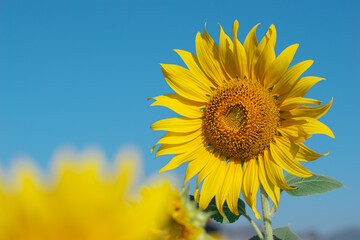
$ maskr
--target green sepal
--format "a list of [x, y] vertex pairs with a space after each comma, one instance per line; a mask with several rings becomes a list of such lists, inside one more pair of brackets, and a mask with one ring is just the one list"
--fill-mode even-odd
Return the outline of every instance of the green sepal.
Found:
[[[301, 240], [301, 238], [299, 236], [292, 232], [289, 226], [284, 226], [286, 227], [282, 227], [274, 229], [273, 230], [273, 236], [274, 240]], [[261, 239], [257, 236], [255, 236], [249, 239], [250, 240], [259, 240]]]
[[[206, 212], [211, 213], [211, 218], [216, 221], [222, 223], [233, 223], [237, 221], [240, 217], [242, 215], [247, 215], [245, 207], [245, 203], [240, 199], [238, 199], [238, 209], [239, 215], [236, 215], [231, 212], [226, 202], [224, 203], [223, 208], [223, 212], [226, 217], [227, 218], [223, 218], [223, 217], [218, 210], [216, 205], [215, 198], [213, 198], [206, 209], [203, 211]], [[191, 194], [189, 199], [194, 200], [194, 198]]]
[[285, 190], [289, 195], [294, 196], [305, 196], [324, 193], [334, 190], [338, 188], [342, 188], [345, 187], [343, 184], [336, 180], [330, 177], [321, 175], [315, 174], [313, 176], [306, 178], [298, 177], [291, 174], [286, 174], [285, 179], [289, 186], [295, 187], [298, 189], [290, 190]]

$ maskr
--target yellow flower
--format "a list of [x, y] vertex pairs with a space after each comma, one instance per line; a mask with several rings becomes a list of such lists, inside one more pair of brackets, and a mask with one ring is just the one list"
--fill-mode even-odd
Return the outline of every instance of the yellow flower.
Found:
[[[143, 187], [141, 193], [142, 199], [138, 206], [141, 210], [138, 211], [148, 211], [153, 208], [154, 201], [159, 201], [161, 206], [163, 206], [162, 210], [167, 217], [159, 218], [152, 222], [152, 234], [149, 234], [148, 239], [180, 240], [207, 239], [215, 239], [208, 235], [207, 235], [203, 228], [210, 216], [210, 215], [198, 210], [195, 203], [189, 200], [188, 191], [184, 191], [181, 193], [175, 189], [172, 188], [169, 182], [165, 181], [161, 181], [147, 188]], [[153, 210], [153, 214], [157, 214], [157, 213]]]
[[[175, 50], [187, 65], [188, 69], [176, 65], [162, 64], [164, 77], [169, 85], [176, 93], [158, 96], [153, 104], [167, 107], [181, 115], [180, 117], [160, 120], [152, 125], [151, 129], [169, 131], [156, 144], [162, 144], [158, 150], [156, 156], [167, 154], [177, 154], [160, 172], [173, 169], [188, 161], [184, 184], [198, 173], [195, 195], [201, 209], [205, 209], [214, 196], [220, 213], [225, 200], [233, 213], [238, 214], [237, 203], [240, 191], [248, 204], [253, 210], [257, 218], [261, 217], [256, 209], [256, 196], [260, 182], [277, 207], [281, 190], [293, 189], [284, 181], [283, 170], [300, 177], [309, 177], [313, 174], [301, 165], [298, 161], [311, 161], [323, 156], [313, 151], [303, 144], [312, 134], [324, 134], [334, 137], [330, 129], [317, 120], [330, 109], [332, 101], [325, 105], [316, 107], [303, 105], [321, 105], [321, 101], [303, 97], [310, 88], [323, 78], [315, 77], [300, 77], [311, 65], [313, 61], [307, 60], [288, 68], [298, 47], [298, 44], [290, 45], [276, 57], [274, 50], [276, 39], [276, 29], [272, 24], [263, 39], [258, 43], [256, 36], [257, 25], [250, 31], [242, 45], [237, 38], [238, 24], [235, 20], [233, 27], [233, 41], [228, 37], [220, 26], [220, 38], [218, 46], [205, 29], [204, 34], [198, 33], [196, 37], [196, 55], [182, 50]], [[200, 197], [199, 194], [199, 185], [203, 181]]]
[[129, 192], [134, 175], [134, 164], [128, 159], [117, 165], [113, 171], [105, 171], [102, 159], [97, 155], [91, 154], [81, 157], [69, 154], [60, 158], [53, 166], [54, 171], [52, 176], [40, 176], [37, 169], [30, 163], [21, 162], [14, 170], [14, 176], [8, 181], [3, 177], [1, 181], [0, 198], [0, 211], [2, 216], [0, 220], [0, 239], [9, 240], [36, 240], [45, 239], [49, 240], [76, 239], [92, 240], [99, 239], [140, 239], [147, 234], [147, 229], [143, 225], [137, 226], [142, 220], [135, 216], [128, 202]]
[[133, 158], [124, 158], [110, 170], [98, 153], [90, 152], [81, 156], [73, 154], [61, 154], [53, 167], [54, 171], [52, 175], [46, 177], [39, 174], [37, 169], [30, 163], [22, 162], [15, 167], [11, 178], [6, 178], [5, 173], [1, 173], [0, 190], [0, 239], [5, 240], [104, 240], [128, 240], [191, 239], [213, 239], [204, 232], [203, 228], [209, 216], [201, 212], [175, 189], [172, 189], [170, 183], [165, 180], [159, 181], [151, 187], [142, 189], [141, 195], [134, 187], [135, 170], [139, 167], [135, 163]]

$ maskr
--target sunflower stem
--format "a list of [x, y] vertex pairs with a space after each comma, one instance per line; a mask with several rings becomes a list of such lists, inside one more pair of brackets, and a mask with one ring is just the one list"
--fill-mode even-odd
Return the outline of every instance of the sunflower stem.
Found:
[[258, 227], [257, 225], [249, 216], [245, 215], [244, 215], [246, 218], [251, 224], [255, 230], [258, 235], [258, 236], [260, 240], [264, 240], [264, 239], [263, 235], [261, 231]]
[[272, 218], [270, 210], [269, 201], [268, 195], [267, 194], [262, 185], [260, 185], [261, 193], [262, 211], [263, 215], [264, 229], [264, 233], [265, 237], [264, 240], [273, 240], [272, 222]]
[[270, 215], [271, 213], [271, 217], [274, 215], [276, 208], [275, 204], [273, 204], [271, 210]]

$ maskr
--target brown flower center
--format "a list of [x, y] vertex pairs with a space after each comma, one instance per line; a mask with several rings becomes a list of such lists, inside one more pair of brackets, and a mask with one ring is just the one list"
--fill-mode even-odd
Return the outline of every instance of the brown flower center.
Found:
[[270, 95], [269, 90], [265, 89], [260, 83], [249, 80], [237, 80], [237, 79], [226, 83], [222, 86], [214, 91], [204, 111], [203, 129], [207, 139], [213, 147], [223, 155], [229, 158], [234, 158], [241, 161], [246, 161], [257, 156], [263, 152], [270, 144], [271, 139], [276, 135], [279, 124], [279, 111], [275, 99]]

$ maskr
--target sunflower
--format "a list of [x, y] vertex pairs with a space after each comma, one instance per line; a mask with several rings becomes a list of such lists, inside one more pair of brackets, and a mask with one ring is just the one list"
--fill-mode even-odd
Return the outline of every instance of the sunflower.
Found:
[[[313, 64], [312, 60], [304, 61], [289, 67], [299, 44], [289, 46], [275, 57], [276, 30], [273, 24], [258, 44], [256, 33], [257, 25], [249, 32], [243, 44], [237, 39], [238, 21], [233, 23], [232, 39], [225, 34], [220, 24], [220, 34], [219, 45], [213, 40], [205, 29], [204, 34], [196, 33], [196, 55], [182, 50], [175, 50], [188, 68], [169, 64], [161, 64], [164, 77], [169, 85], [176, 93], [154, 97], [155, 102], [151, 106], [157, 105], [167, 107], [182, 116], [156, 121], [150, 129], [169, 131], [156, 143], [161, 145], [157, 150], [156, 156], [168, 154], [176, 154], [172, 159], [160, 172], [173, 169], [188, 161], [184, 184], [197, 174], [195, 197], [201, 209], [206, 209], [210, 201], [215, 197], [217, 208], [223, 214], [222, 208], [225, 200], [233, 214], [238, 214], [237, 204], [240, 191], [256, 217], [261, 218], [256, 208], [256, 196], [260, 183], [277, 207], [279, 202], [280, 189], [287, 190], [293, 189], [284, 181], [283, 170], [300, 177], [310, 177], [313, 173], [301, 165], [299, 161], [311, 161], [327, 154], [318, 154], [302, 143], [314, 134], [323, 134], [334, 137], [330, 129], [318, 120], [330, 107], [333, 101], [321, 106], [305, 106], [309, 105], [321, 105], [321, 101], [304, 97], [307, 91], [316, 83], [324, 79], [317, 77], [299, 77]], [[198, 188], [202, 182], [201, 192]]]
[[[179, 235], [183, 239], [215, 239], [205, 233], [203, 228], [209, 216], [194, 207], [190, 208], [178, 190], [172, 188], [169, 182], [164, 179], [148, 188], [144, 188], [140, 194], [136, 191], [132, 191], [135, 173], [138, 166], [134, 164], [134, 158], [123, 158], [119, 164], [112, 166], [112, 171], [106, 171], [105, 163], [99, 154], [92, 153], [81, 156], [73, 154], [62, 154], [54, 165], [54, 173], [45, 180], [31, 162], [18, 164], [10, 178], [5, 177], [6, 173], [1, 173], [0, 186], [0, 211], [2, 216], [0, 220], [0, 239], [7, 240], [37, 240], [41, 239], [54, 240], [98, 240], [107, 239], [120, 240], [147, 239], [151, 240], [174, 239]], [[136, 195], [141, 195], [140, 199]]]
[[[134, 214], [128, 200], [132, 195], [129, 190], [133, 183], [135, 164], [129, 159], [125, 159], [119, 164], [113, 167], [114, 171], [105, 171], [104, 162], [98, 153], [94, 154], [89, 152], [84, 155], [61, 153], [53, 165], [54, 172], [46, 177], [40, 174], [32, 162], [20, 162], [14, 165], [14, 170], [7, 179], [3, 172], [0, 184], [0, 211], [2, 215], [0, 219], [0, 239], [11, 240], [30, 239], [28, 240], [47, 239], [51, 240], [70, 239], [94, 240], [99, 239], [141, 239], [148, 234], [149, 225], [141, 221]], [[160, 207], [154, 204], [155, 209]], [[142, 226], [136, 226], [139, 222]], [[159, 218], [163, 217], [160, 213]], [[147, 216], [145, 211], [144, 216]]]
[[148, 187], [142, 187], [141, 194], [142, 198], [140, 203], [135, 208], [137, 212], [145, 212], [154, 211], [152, 215], [160, 214], [153, 207], [154, 202], [158, 202], [158, 205], [162, 205], [162, 214], [166, 217], [160, 218], [155, 218], [151, 221], [152, 225], [152, 230], [146, 239], [181, 240], [191, 240], [196, 239], [207, 240], [222, 239], [219, 237], [213, 237], [207, 234], [203, 228], [210, 217], [210, 213], [205, 213], [199, 210], [194, 202], [189, 200], [188, 191], [184, 191], [180, 192], [172, 188], [169, 182], [163, 180], [153, 184]]

